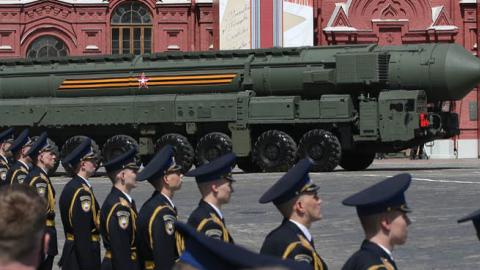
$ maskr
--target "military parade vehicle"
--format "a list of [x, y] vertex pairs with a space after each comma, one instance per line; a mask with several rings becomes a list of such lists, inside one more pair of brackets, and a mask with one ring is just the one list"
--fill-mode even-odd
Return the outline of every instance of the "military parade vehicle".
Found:
[[5, 128], [12, 126], [18, 131], [28, 126], [33, 134], [46, 130], [52, 143], [58, 145], [62, 157], [87, 136], [95, 141], [94, 148], [104, 161], [131, 147], [137, 147], [141, 158], [146, 160], [167, 143], [174, 146], [176, 160], [187, 170], [193, 165], [200, 165], [231, 150], [237, 154], [239, 167], [246, 172], [269, 171], [285, 171], [300, 158], [308, 157], [314, 162], [313, 171], [331, 171], [339, 165], [346, 170], [363, 170], [373, 162], [376, 153], [395, 152], [438, 139], [445, 139], [459, 134], [459, 119], [453, 108], [454, 101], [462, 99], [480, 82], [480, 61], [461, 46], [454, 44], [417, 44], [396, 46], [358, 45], [195, 52], [171, 52], [142, 55], [89, 56], [35, 59], [0, 59], [0, 127]]

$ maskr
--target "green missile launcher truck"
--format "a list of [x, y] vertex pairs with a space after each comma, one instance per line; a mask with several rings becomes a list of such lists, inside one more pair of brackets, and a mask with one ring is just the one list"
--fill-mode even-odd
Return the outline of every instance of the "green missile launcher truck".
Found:
[[464, 98], [480, 81], [480, 60], [457, 44], [421, 44], [398, 46], [361, 45], [196, 52], [174, 52], [137, 56], [89, 56], [46, 59], [0, 59], [0, 127], [29, 127], [33, 133], [46, 129], [51, 140], [59, 146], [62, 156], [87, 136], [95, 141], [95, 148], [106, 161], [129, 147], [138, 147], [141, 158], [148, 159], [164, 144], [174, 145], [176, 160], [186, 169], [206, 162], [233, 150], [239, 157], [238, 166], [246, 172], [286, 170], [300, 158], [308, 157], [314, 161], [313, 171], [331, 171], [339, 165], [346, 170], [363, 170], [373, 162], [376, 153], [398, 151], [438, 139], [445, 139], [459, 134], [458, 116], [445, 104]]

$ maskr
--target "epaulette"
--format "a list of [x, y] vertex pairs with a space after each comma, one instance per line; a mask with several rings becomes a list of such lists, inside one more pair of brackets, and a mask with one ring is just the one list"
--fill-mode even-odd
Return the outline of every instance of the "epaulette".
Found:
[[119, 199], [121, 205], [128, 207], [130, 207], [130, 203], [125, 199], [121, 197]]
[[83, 189], [88, 192], [90, 192], [90, 188], [85, 184], [82, 184]]

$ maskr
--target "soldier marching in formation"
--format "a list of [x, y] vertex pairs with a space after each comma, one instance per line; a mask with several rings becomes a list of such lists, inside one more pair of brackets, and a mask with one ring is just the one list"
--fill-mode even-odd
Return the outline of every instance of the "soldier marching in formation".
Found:
[[411, 211], [406, 202], [404, 193], [408, 188], [411, 182], [411, 176], [408, 174], [401, 174], [388, 178], [361, 191], [352, 195], [343, 201], [343, 204], [349, 206], [355, 206], [363, 229], [365, 233], [365, 239], [361, 245], [360, 249], [350, 257], [342, 269], [345, 270], [357, 270], [368, 269], [389, 270], [398, 269], [392, 255], [393, 248], [397, 245], [402, 245], [406, 242], [407, 234], [407, 228], [411, 222], [406, 213]]
[[308, 174], [312, 163], [307, 159], [303, 159], [293, 167], [268, 190], [262, 196], [259, 201], [261, 203], [273, 202], [284, 218], [281, 225], [268, 234], [259, 253], [275, 256], [284, 259], [289, 259], [307, 262], [314, 270], [324, 270], [328, 269], [326, 264], [322, 258], [317, 254], [312, 236], [309, 230], [312, 223], [321, 219], [321, 214], [320, 207], [321, 201], [317, 193], [319, 187], [311, 181]]
[[26, 154], [29, 150], [33, 142], [30, 138], [28, 129], [24, 129], [12, 143], [9, 149], [12, 154], [15, 161], [8, 171], [6, 175], [6, 181], [10, 184], [23, 184], [25, 179], [28, 174], [30, 170], [30, 166], [32, 161], [30, 157]]
[[138, 225], [137, 242], [139, 255], [143, 269], [152, 270], [171, 269], [178, 258], [182, 248], [180, 240], [175, 230], [174, 224], [177, 219], [177, 210], [172, 200], [175, 192], [181, 188], [182, 180], [181, 166], [176, 164], [173, 155], [173, 148], [168, 144], [157, 153], [157, 154], [141, 172], [137, 176], [138, 181], [148, 180], [155, 190], [150, 199], [146, 201], [139, 212], [138, 221]]
[[140, 268], [137, 256], [136, 243], [136, 232], [137, 210], [135, 203], [130, 194], [131, 190], [136, 187], [136, 178], [139, 167], [136, 160], [136, 149], [133, 148], [113, 159], [104, 165], [113, 186], [110, 192], [102, 205], [100, 217], [100, 230], [102, 237], [104, 246], [106, 250], [101, 268], [103, 270], [136, 270]]
[[24, 183], [29, 186], [35, 189], [39, 195], [47, 201], [46, 218], [46, 232], [49, 236], [49, 244], [46, 252], [47, 256], [40, 265], [40, 269], [45, 270], [52, 270], [54, 258], [58, 253], [57, 240], [57, 233], [55, 225], [55, 191], [48, 175], [48, 171], [54, 167], [56, 162], [56, 156], [51, 145], [49, 145], [47, 138], [47, 133], [43, 132], [29, 149], [26, 155], [30, 157], [33, 162], [32, 168], [25, 179]]
[[61, 216], [66, 239], [59, 265], [65, 270], [100, 270], [101, 263], [100, 252], [99, 218], [100, 212], [99, 204], [96, 199], [91, 185], [89, 179], [95, 172], [97, 168], [97, 161], [91, 145], [91, 140], [87, 138], [63, 159], [62, 163], [71, 167], [75, 175], [65, 186], [61, 194], [59, 202]]
[[10, 128], [0, 133], [0, 186], [10, 184], [6, 180], [7, 173], [10, 168], [10, 163], [9, 159], [11, 155], [9, 149], [13, 141], [13, 137], [14, 129]]
[[223, 215], [221, 211], [221, 206], [228, 203], [233, 192], [233, 185], [234, 180], [231, 173], [236, 161], [236, 156], [232, 153], [220, 157], [187, 173], [186, 176], [191, 176], [195, 178], [202, 197], [197, 208], [191, 214], [188, 220], [188, 224], [210, 237], [216, 238], [227, 242], [234, 243], [233, 238], [227, 229]]
[[[132, 148], [104, 164], [107, 174], [113, 185], [100, 210], [89, 179], [96, 171], [98, 162], [90, 138], [86, 139], [64, 158], [63, 164], [70, 167], [75, 175], [65, 186], [60, 197], [59, 206], [66, 239], [59, 264], [64, 270], [91, 269], [95, 270], [178, 269], [237, 269], [260, 266], [278, 266], [284, 269], [328, 269], [326, 263], [317, 253], [312, 235], [309, 230], [312, 223], [321, 219], [321, 200], [318, 195], [319, 187], [312, 182], [309, 176], [311, 161], [302, 159], [261, 196], [259, 203], [273, 202], [283, 217], [282, 223], [267, 235], [261, 249], [261, 254], [256, 254], [235, 245], [226, 225], [221, 208], [230, 201], [233, 180], [231, 172], [237, 157], [231, 152], [187, 173], [187, 176], [195, 177], [202, 198], [188, 219], [188, 225], [177, 222], [177, 210], [172, 199], [182, 184], [182, 168], [174, 162], [174, 148], [168, 145], [161, 149], [138, 175], [137, 150]], [[356, 207], [366, 238], [358, 251], [350, 257], [342, 269], [351, 270], [383, 269], [387, 270], [398, 269], [392, 255], [393, 246], [405, 244], [409, 221], [407, 214], [410, 210], [407, 205], [404, 194], [411, 182], [410, 174], [400, 174], [380, 182], [343, 200], [343, 204]], [[55, 166], [56, 156], [45, 132], [33, 143], [28, 136], [28, 129], [24, 130], [12, 143], [13, 128], [0, 133], [0, 177], [8, 167], [8, 150], [13, 153], [17, 161], [8, 171], [6, 177], [7, 183], [29, 185], [47, 201], [46, 218], [46, 233], [50, 240], [39, 269], [52, 269], [54, 256], [58, 254], [55, 224], [55, 192], [47, 172]], [[136, 205], [130, 194], [137, 181], [149, 181], [155, 190], [137, 215]], [[462, 222], [472, 220], [480, 238], [480, 210], [458, 220]], [[106, 252], [102, 263], [100, 257], [100, 233]]]

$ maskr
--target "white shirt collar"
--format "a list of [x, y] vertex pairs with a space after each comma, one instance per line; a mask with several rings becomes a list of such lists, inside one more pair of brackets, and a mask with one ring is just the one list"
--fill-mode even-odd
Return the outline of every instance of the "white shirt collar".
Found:
[[48, 175], [48, 172], [44, 170], [46, 169], [39, 167], [45, 174], [46, 175]]
[[8, 159], [3, 155], [0, 154], [1, 158], [3, 158], [4, 161], [8, 163]]
[[20, 160], [17, 160], [27, 168], [30, 168], [30, 166], [24, 162]]
[[126, 193], [124, 193], [124, 192], [120, 190], [127, 198], [131, 204], [132, 202], [133, 201], [131, 196]]
[[223, 216], [221, 212], [217, 207], [210, 203], [205, 201], [205, 202], [211, 206], [220, 217], [222, 220], [223, 218]]
[[88, 180], [81, 176], [82, 175], [77, 174], [77, 176], [81, 178], [86, 184], [87, 186], [91, 188], [91, 185]]
[[389, 256], [392, 261], [394, 261], [394, 259], [392, 255], [392, 252], [380, 244], [378, 243], [374, 243], [376, 244], [386, 252]]
[[308, 228], [307, 228], [302, 224], [295, 221], [291, 219], [289, 219], [289, 221], [295, 224], [303, 233], [306, 237], [309, 242], [313, 241], [312, 240], [312, 237], [310, 232], [309, 232]]
[[173, 208], [175, 208], [175, 206], [173, 202], [168, 196], [161, 192], [162, 195], [166, 198]]

